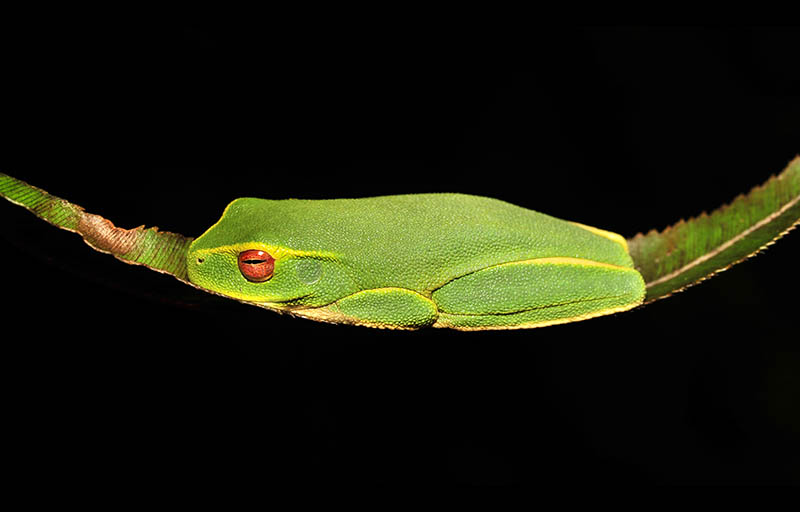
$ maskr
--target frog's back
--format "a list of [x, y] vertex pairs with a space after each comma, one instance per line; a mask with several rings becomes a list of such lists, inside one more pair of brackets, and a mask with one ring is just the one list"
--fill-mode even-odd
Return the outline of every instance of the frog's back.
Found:
[[231, 202], [221, 220], [233, 229], [220, 230], [219, 245], [255, 240], [302, 251], [319, 251], [336, 254], [339, 260], [349, 266], [364, 288], [394, 286], [425, 292], [435, 289], [454, 278], [497, 264], [546, 257], [587, 258], [616, 265], [633, 266], [623, 244], [577, 225], [495, 199], [471, 195], [442, 193], [386, 196], [356, 199], [304, 200], [271, 200], [244, 198]]

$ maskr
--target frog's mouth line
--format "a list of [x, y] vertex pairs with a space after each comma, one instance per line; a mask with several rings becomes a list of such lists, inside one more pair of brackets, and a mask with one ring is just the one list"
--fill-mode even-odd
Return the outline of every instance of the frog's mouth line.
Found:
[[[261, 307], [281, 309], [298, 309], [303, 306], [297, 302], [312, 295], [310, 292], [293, 298], [281, 300], [265, 301], [250, 301], [242, 300], [242, 302], [253, 304]], [[325, 305], [321, 306], [314, 306], [314, 308], [325, 307]]]

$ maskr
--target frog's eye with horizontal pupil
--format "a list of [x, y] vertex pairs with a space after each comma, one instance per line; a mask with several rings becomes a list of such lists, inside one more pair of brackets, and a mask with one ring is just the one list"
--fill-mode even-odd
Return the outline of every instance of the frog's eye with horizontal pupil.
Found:
[[274, 258], [267, 252], [260, 250], [248, 250], [241, 252], [238, 256], [238, 265], [241, 273], [248, 281], [255, 282], [262, 282], [266, 281], [272, 277], [274, 268]]

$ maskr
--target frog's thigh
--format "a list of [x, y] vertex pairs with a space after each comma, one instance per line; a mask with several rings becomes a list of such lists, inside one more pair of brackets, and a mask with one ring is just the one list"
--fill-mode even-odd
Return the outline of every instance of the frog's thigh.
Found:
[[389, 287], [362, 291], [343, 298], [327, 308], [335, 314], [342, 315], [348, 322], [376, 327], [413, 329], [432, 325], [436, 321], [437, 311], [433, 301], [409, 289]]
[[434, 292], [432, 297], [439, 310], [439, 318], [434, 326], [467, 329], [535, 327], [580, 320], [630, 309], [641, 303], [645, 292], [644, 280], [635, 269], [569, 258], [547, 258], [508, 263], [487, 268], [451, 281]]

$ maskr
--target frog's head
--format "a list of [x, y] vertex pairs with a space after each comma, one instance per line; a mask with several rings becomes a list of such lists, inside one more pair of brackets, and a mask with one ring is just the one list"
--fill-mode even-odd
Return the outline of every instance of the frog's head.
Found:
[[188, 275], [191, 284], [222, 295], [279, 309], [323, 305], [339, 298], [349, 286], [349, 278], [336, 254], [317, 250], [303, 250], [291, 247], [279, 236], [270, 234], [269, 222], [264, 222], [263, 211], [256, 208], [261, 200], [245, 198], [236, 200], [228, 205], [219, 221], [191, 244], [187, 256]]

